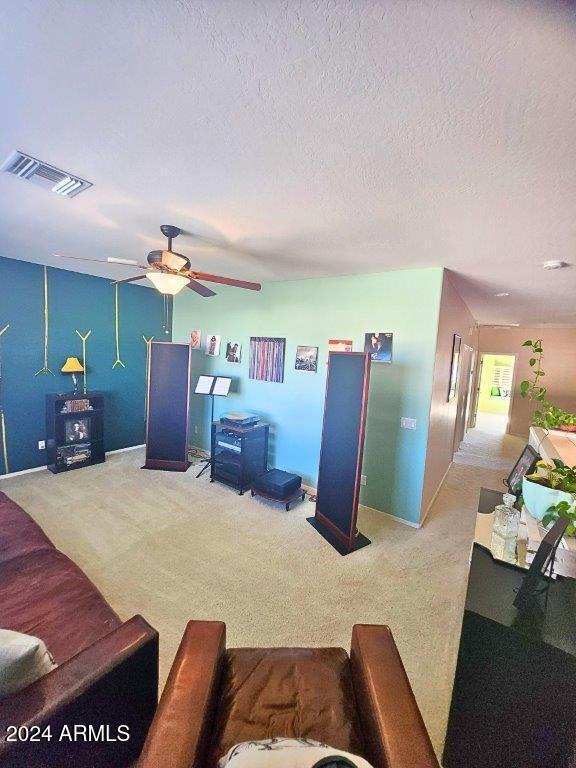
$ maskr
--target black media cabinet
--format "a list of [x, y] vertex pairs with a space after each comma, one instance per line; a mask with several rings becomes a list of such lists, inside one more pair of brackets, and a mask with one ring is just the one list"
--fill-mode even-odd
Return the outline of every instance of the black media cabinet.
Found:
[[225, 483], [235, 488], [241, 496], [251, 485], [255, 478], [267, 471], [269, 424], [261, 423], [249, 426], [240, 426], [225, 424], [216, 421], [212, 423], [211, 444], [211, 481], [217, 480]]
[[104, 435], [104, 395], [98, 391], [85, 394], [47, 394], [46, 399], [46, 435], [47, 467], [53, 474], [105, 462]]

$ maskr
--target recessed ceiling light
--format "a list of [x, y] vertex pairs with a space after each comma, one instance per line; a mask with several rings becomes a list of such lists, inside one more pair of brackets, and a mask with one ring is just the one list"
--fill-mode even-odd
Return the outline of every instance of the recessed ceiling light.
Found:
[[496, 297], [508, 297], [510, 294], [507, 292], [500, 292], [495, 294]]
[[548, 270], [559, 269], [569, 266], [566, 262], [559, 260], [550, 260], [543, 263], [543, 269]]

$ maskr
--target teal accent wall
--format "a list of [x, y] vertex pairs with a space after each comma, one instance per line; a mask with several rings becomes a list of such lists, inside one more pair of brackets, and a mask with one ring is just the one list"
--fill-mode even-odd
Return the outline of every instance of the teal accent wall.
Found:
[[[365, 275], [269, 283], [258, 293], [216, 285], [217, 297], [201, 298], [187, 291], [177, 296], [174, 303], [174, 341], [188, 341], [192, 330], [201, 329], [204, 343], [207, 333], [222, 335], [220, 358], [210, 358], [201, 351], [193, 351], [192, 366], [193, 385], [202, 372], [233, 376], [233, 393], [226, 399], [216, 398], [215, 416], [233, 410], [250, 410], [258, 413], [272, 424], [270, 465], [299, 473], [311, 486], [316, 484], [319, 459], [329, 338], [353, 338], [355, 352], [362, 350], [366, 331], [393, 332], [393, 364], [373, 363], [363, 469], [368, 481], [361, 494], [361, 503], [415, 523], [419, 521], [423, 483], [436, 342], [443, 272], [439, 267]], [[250, 335], [287, 337], [284, 384], [249, 380], [248, 376], [248, 348]], [[191, 439], [206, 449], [209, 445], [209, 398], [192, 395]], [[318, 373], [299, 372], [294, 369], [297, 344], [319, 346]], [[242, 364], [227, 363], [224, 356], [227, 340], [242, 342]], [[417, 419], [417, 429], [412, 431], [399, 428], [401, 415]]]
[[[92, 328], [87, 344], [89, 390], [102, 390], [106, 395], [105, 445], [107, 451], [144, 443], [144, 408], [146, 347], [141, 335], [162, 340], [171, 340], [170, 322], [167, 335], [163, 327], [163, 299], [155, 290], [131, 285], [121, 285], [119, 289], [121, 356], [126, 366], [112, 369], [115, 358], [114, 293], [110, 280], [49, 267], [49, 366], [56, 375], [33, 375], [44, 363], [44, 273], [41, 265], [0, 257], [0, 329], [10, 323], [10, 328], [0, 339], [4, 409], [6, 418], [9, 470], [14, 472], [46, 464], [46, 452], [38, 449], [38, 441], [45, 439], [45, 393], [72, 391], [71, 377], [59, 372], [68, 355], [82, 358], [82, 345], [74, 329], [83, 333]], [[6, 471], [0, 449], [0, 475]]]

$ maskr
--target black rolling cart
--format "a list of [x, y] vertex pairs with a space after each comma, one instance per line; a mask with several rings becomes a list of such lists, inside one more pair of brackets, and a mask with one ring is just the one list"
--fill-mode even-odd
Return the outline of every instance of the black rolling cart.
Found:
[[229, 485], [234, 488], [242, 495], [251, 485], [255, 478], [267, 471], [267, 466], [269, 427], [267, 423], [259, 423], [245, 426], [228, 424], [223, 424], [219, 421], [214, 421], [212, 425], [211, 438], [211, 482], [216, 480]]
[[47, 394], [46, 399], [46, 435], [47, 467], [53, 474], [105, 462], [104, 437], [104, 395], [100, 392], [92, 392], [88, 394]]

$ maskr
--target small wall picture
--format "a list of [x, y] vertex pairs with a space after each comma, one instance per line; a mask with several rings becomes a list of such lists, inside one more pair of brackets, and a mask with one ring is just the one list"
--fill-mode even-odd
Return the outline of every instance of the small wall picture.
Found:
[[221, 336], [212, 334], [207, 334], [206, 338], [205, 347], [205, 354], [211, 356], [218, 356], [220, 353]]
[[461, 342], [461, 338], [458, 334], [454, 334], [453, 339], [452, 354], [449, 387], [447, 401], [449, 402], [455, 397], [458, 385]]
[[318, 347], [314, 346], [297, 346], [295, 366], [295, 370], [311, 372], [317, 372], [318, 362]]
[[230, 363], [235, 363], [237, 364], [241, 362], [241, 351], [242, 347], [241, 343], [231, 341], [227, 343], [226, 350], [226, 361]]
[[392, 363], [392, 345], [393, 333], [374, 332], [365, 334], [365, 338], [364, 351], [370, 353], [372, 362], [381, 362]]
[[190, 345], [192, 349], [201, 349], [201, 330], [193, 330], [191, 333]]
[[330, 339], [328, 343], [328, 352], [353, 352], [353, 341], [350, 339]]

